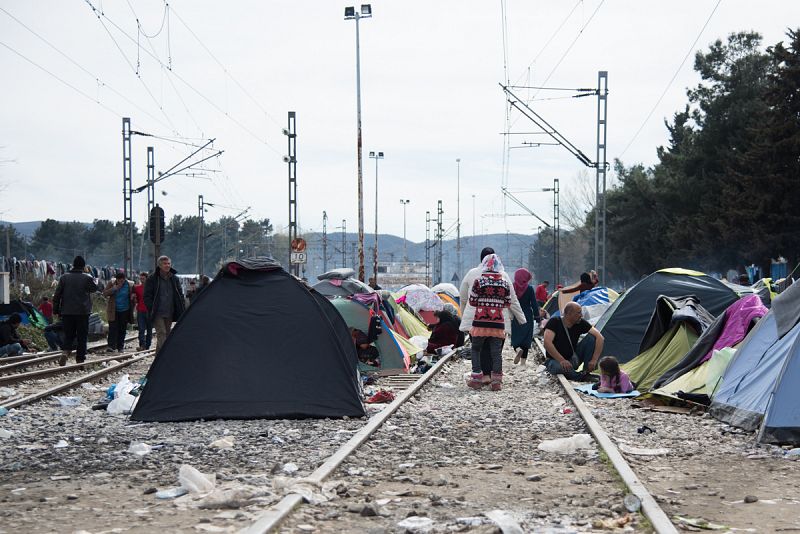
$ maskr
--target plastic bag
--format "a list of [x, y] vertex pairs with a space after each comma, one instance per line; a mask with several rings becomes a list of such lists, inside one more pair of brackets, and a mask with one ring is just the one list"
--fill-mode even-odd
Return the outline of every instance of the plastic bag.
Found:
[[213, 448], [224, 449], [232, 448], [234, 445], [234, 438], [231, 436], [226, 436], [211, 442], [208, 446]]
[[132, 442], [129, 447], [128, 452], [134, 454], [138, 456], [143, 456], [148, 454], [152, 451], [152, 447], [148, 444], [143, 442]]
[[107, 412], [113, 415], [117, 415], [129, 412], [132, 410], [136, 397], [130, 394], [131, 390], [135, 387], [134, 383], [130, 382], [129, 377], [126, 373], [121, 378], [114, 388], [113, 392], [114, 398], [109, 404], [107, 408]]
[[68, 397], [53, 396], [53, 398], [57, 400], [62, 407], [71, 407], [80, 405], [82, 401], [82, 397], [78, 396], [66, 396]]
[[576, 434], [570, 437], [542, 441], [537, 447], [539, 450], [561, 454], [570, 454], [574, 453], [579, 449], [583, 449], [592, 448], [592, 437], [588, 434]]
[[179, 482], [183, 488], [187, 489], [191, 493], [204, 493], [212, 491], [215, 486], [215, 475], [207, 475], [202, 473], [195, 468], [189, 465], [182, 465], [179, 470]]

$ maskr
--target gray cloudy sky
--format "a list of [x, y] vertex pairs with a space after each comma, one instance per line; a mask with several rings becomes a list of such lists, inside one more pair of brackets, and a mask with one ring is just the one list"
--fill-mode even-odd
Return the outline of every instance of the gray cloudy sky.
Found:
[[[2, 218], [13, 221], [53, 218], [64, 220], [122, 219], [121, 116], [131, 116], [133, 129], [165, 137], [216, 138], [215, 147], [226, 151], [219, 161], [207, 164], [209, 179], [175, 176], [159, 184], [157, 198], [168, 214], [196, 215], [198, 193], [210, 202], [233, 207], [252, 206], [253, 217], [271, 217], [278, 227], [287, 223], [286, 139], [281, 133], [289, 109], [297, 112], [299, 216], [302, 228], [320, 230], [323, 210], [328, 210], [330, 229], [346, 218], [348, 230], [356, 230], [355, 23], [343, 20], [344, 1], [170, 1], [167, 21], [163, 0], [0, 1], [0, 101], [0, 160], [12, 160], [1, 165]], [[714, 0], [638, 1], [633, 0], [373, 1], [374, 17], [360, 22], [366, 229], [374, 228], [375, 165], [366, 155], [372, 149], [386, 152], [379, 169], [380, 231], [402, 235], [402, 198], [408, 198], [408, 239], [424, 240], [424, 215], [443, 199], [446, 220], [456, 219], [456, 157], [461, 159], [461, 234], [472, 234], [472, 195], [476, 195], [476, 232], [533, 232], [537, 224], [531, 217], [492, 217], [502, 213], [504, 98], [498, 83], [504, 80], [503, 7], [506, 13], [507, 71], [510, 82], [571, 88], [597, 86], [597, 70], [609, 70], [608, 160], [619, 157], [661, 95], [718, 1]], [[738, 30], [757, 30], [769, 45], [783, 38], [788, 24], [800, 22], [800, 1], [723, 0], [697, 42], [695, 50]], [[557, 176], [565, 189], [572, 188], [583, 166], [560, 146], [510, 150], [506, 180], [510, 188], [547, 188]], [[655, 163], [655, 148], [667, 140], [663, 120], [686, 103], [685, 88], [697, 84], [691, 54], [645, 126], [621, 158], [627, 163]], [[533, 107], [592, 159], [595, 152], [596, 98], [536, 100]], [[157, 170], [164, 171], [187, 155], [187, 146], [138, 136], [133, 139], [134, 187], [144, 184], [146, 146], [155, 145]], [[534, 211], [551, 220], [551, 195], [520, 195]], [[532, 132], [527, 119], [511, 114], [512, 131]], [[136, 196], [134, 219], [144, 222], [146, 197]], [[538, 136], [515, 135], [511, 145], [540, 140]], [[569, 92], [540, 92], [536, 98], [568, 97]], [[209, 218], [236, 212], [209, 208]], [[19, 22], [49, 42], [60, 54]], [[509, 204], [507, 213], [520, 213]]]

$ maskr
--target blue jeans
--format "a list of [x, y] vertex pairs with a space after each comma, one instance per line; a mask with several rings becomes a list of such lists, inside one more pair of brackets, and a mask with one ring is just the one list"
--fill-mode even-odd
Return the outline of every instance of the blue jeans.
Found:
[[51, 351], [60, 350], [62, 347], [62, 341], [59, 336], [57, 332], [45, 330], [44, 333], [45, 338]]
[[481, 351], [484, 345], [488, 345], [492, 361], [492, 367], [491, 371], [494, 373], [502, 373], [502, 349], [505, 339], [497, 337], [472, 337], [472, 350], [471, 354], [472, 370], [473, 373], [482, 373], [481, 360]]
[[13, 343], [0, 347], [0, 357], [5, 356], [13, 356], [20, 355], [24, 352], [20, 343]]
[[150, 348], [152, 339], [152, 325], [148, 317], [147, 312], [141, 312], [137, 311], [138, 339], [139, 346], [148, 349]]
[[[593, 352], [579, 351], [582, 354], [573, 354], [570, 360], [574, 369], [565, 373], [558, 360], [548, 357], [546, 359], [545, 366], [547, 371], [552, 375], [562, 374], [569, 380], [577, 381], [581, 379], [583, 373], [588, 370], [588, 365], [592, 358]], [[579, 367], [583, 363], [583, 369], [580, 373], [576, 371]]]

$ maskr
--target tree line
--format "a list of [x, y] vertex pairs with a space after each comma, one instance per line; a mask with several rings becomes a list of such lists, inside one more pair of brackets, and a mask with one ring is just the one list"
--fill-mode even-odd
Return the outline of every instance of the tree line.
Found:
[[[83, 255], [90, 265], [121, 267], [124, 262], [123, 254], [125, 241], [124, 223], [98, 219], [91, 223], [77, 222], [64, 222], [47, 219], [38, 227], [30, 238], [26, 239], [12, 226], [0, 227], [0, 249], [5, 254], [5, 238], [11, 257], [42, 259], [70, 264], [75, 255]], [[214, 275], [225, 260], [238, 257], [271, 254], [288, 265], [288, 236], [273, 233], [273, 227], [269, 219], [239, 221], [231, 217], [223, 217], [216, 221], [205, 221], [203, 235], [205, 242], [203, 273]], [[174, 215], [166, 226], [160, 253], [171, 256], [175, 268], [182, 273], [197, 273], [198, 241], [200, 234], [200, 218], [195, 216]], [[141, 229], [134, 224], [132, 265], [135, 270], [151, 270], [155, 264], [154, 251], [147, 226]]]
[[[668, 145], [657, 148], [658, 162], [649, 168], [641, 164], [626, 165], [618, 159], [613, 165], [619, 182], [607, 191], [607, 271], [612, 280], [634, 280], [659, 268], [677, 266], [719, 272], [738, 266], [755, 264], [768, 274], [771, 259], [784, 255], [793, 267], [800, 259], [800, 42], [800, 29], [787, 31], [786, 39], [762, 50], [762, 37], [756, 32], [737, 32], [696, 54], [694, 66], [702, 81], [687, 91], [688, 103], [665, 122], [669, 135]], [[586, 229], [594, 226], [592, 212], [586, 219]]]

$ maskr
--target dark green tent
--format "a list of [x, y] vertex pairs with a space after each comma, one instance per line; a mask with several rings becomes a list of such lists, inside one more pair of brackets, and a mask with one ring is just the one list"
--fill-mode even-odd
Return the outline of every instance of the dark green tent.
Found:
[[640, 346], [645, 337], [651, 317], [659, 295], [675, 298], [691, 295], [695, 296], [704, 309], [715, 317], [724, 312], [729, 305], [738, 299], [738, 295], [719, 280], [700, 272], [676, 268], [659, 270], [644, 278], [618, 298], [599, 320], [595, 326], [603, 335], [605, 339], [603, 354], [615, 356], [621, 363], [628, 362], [640, 353]]

